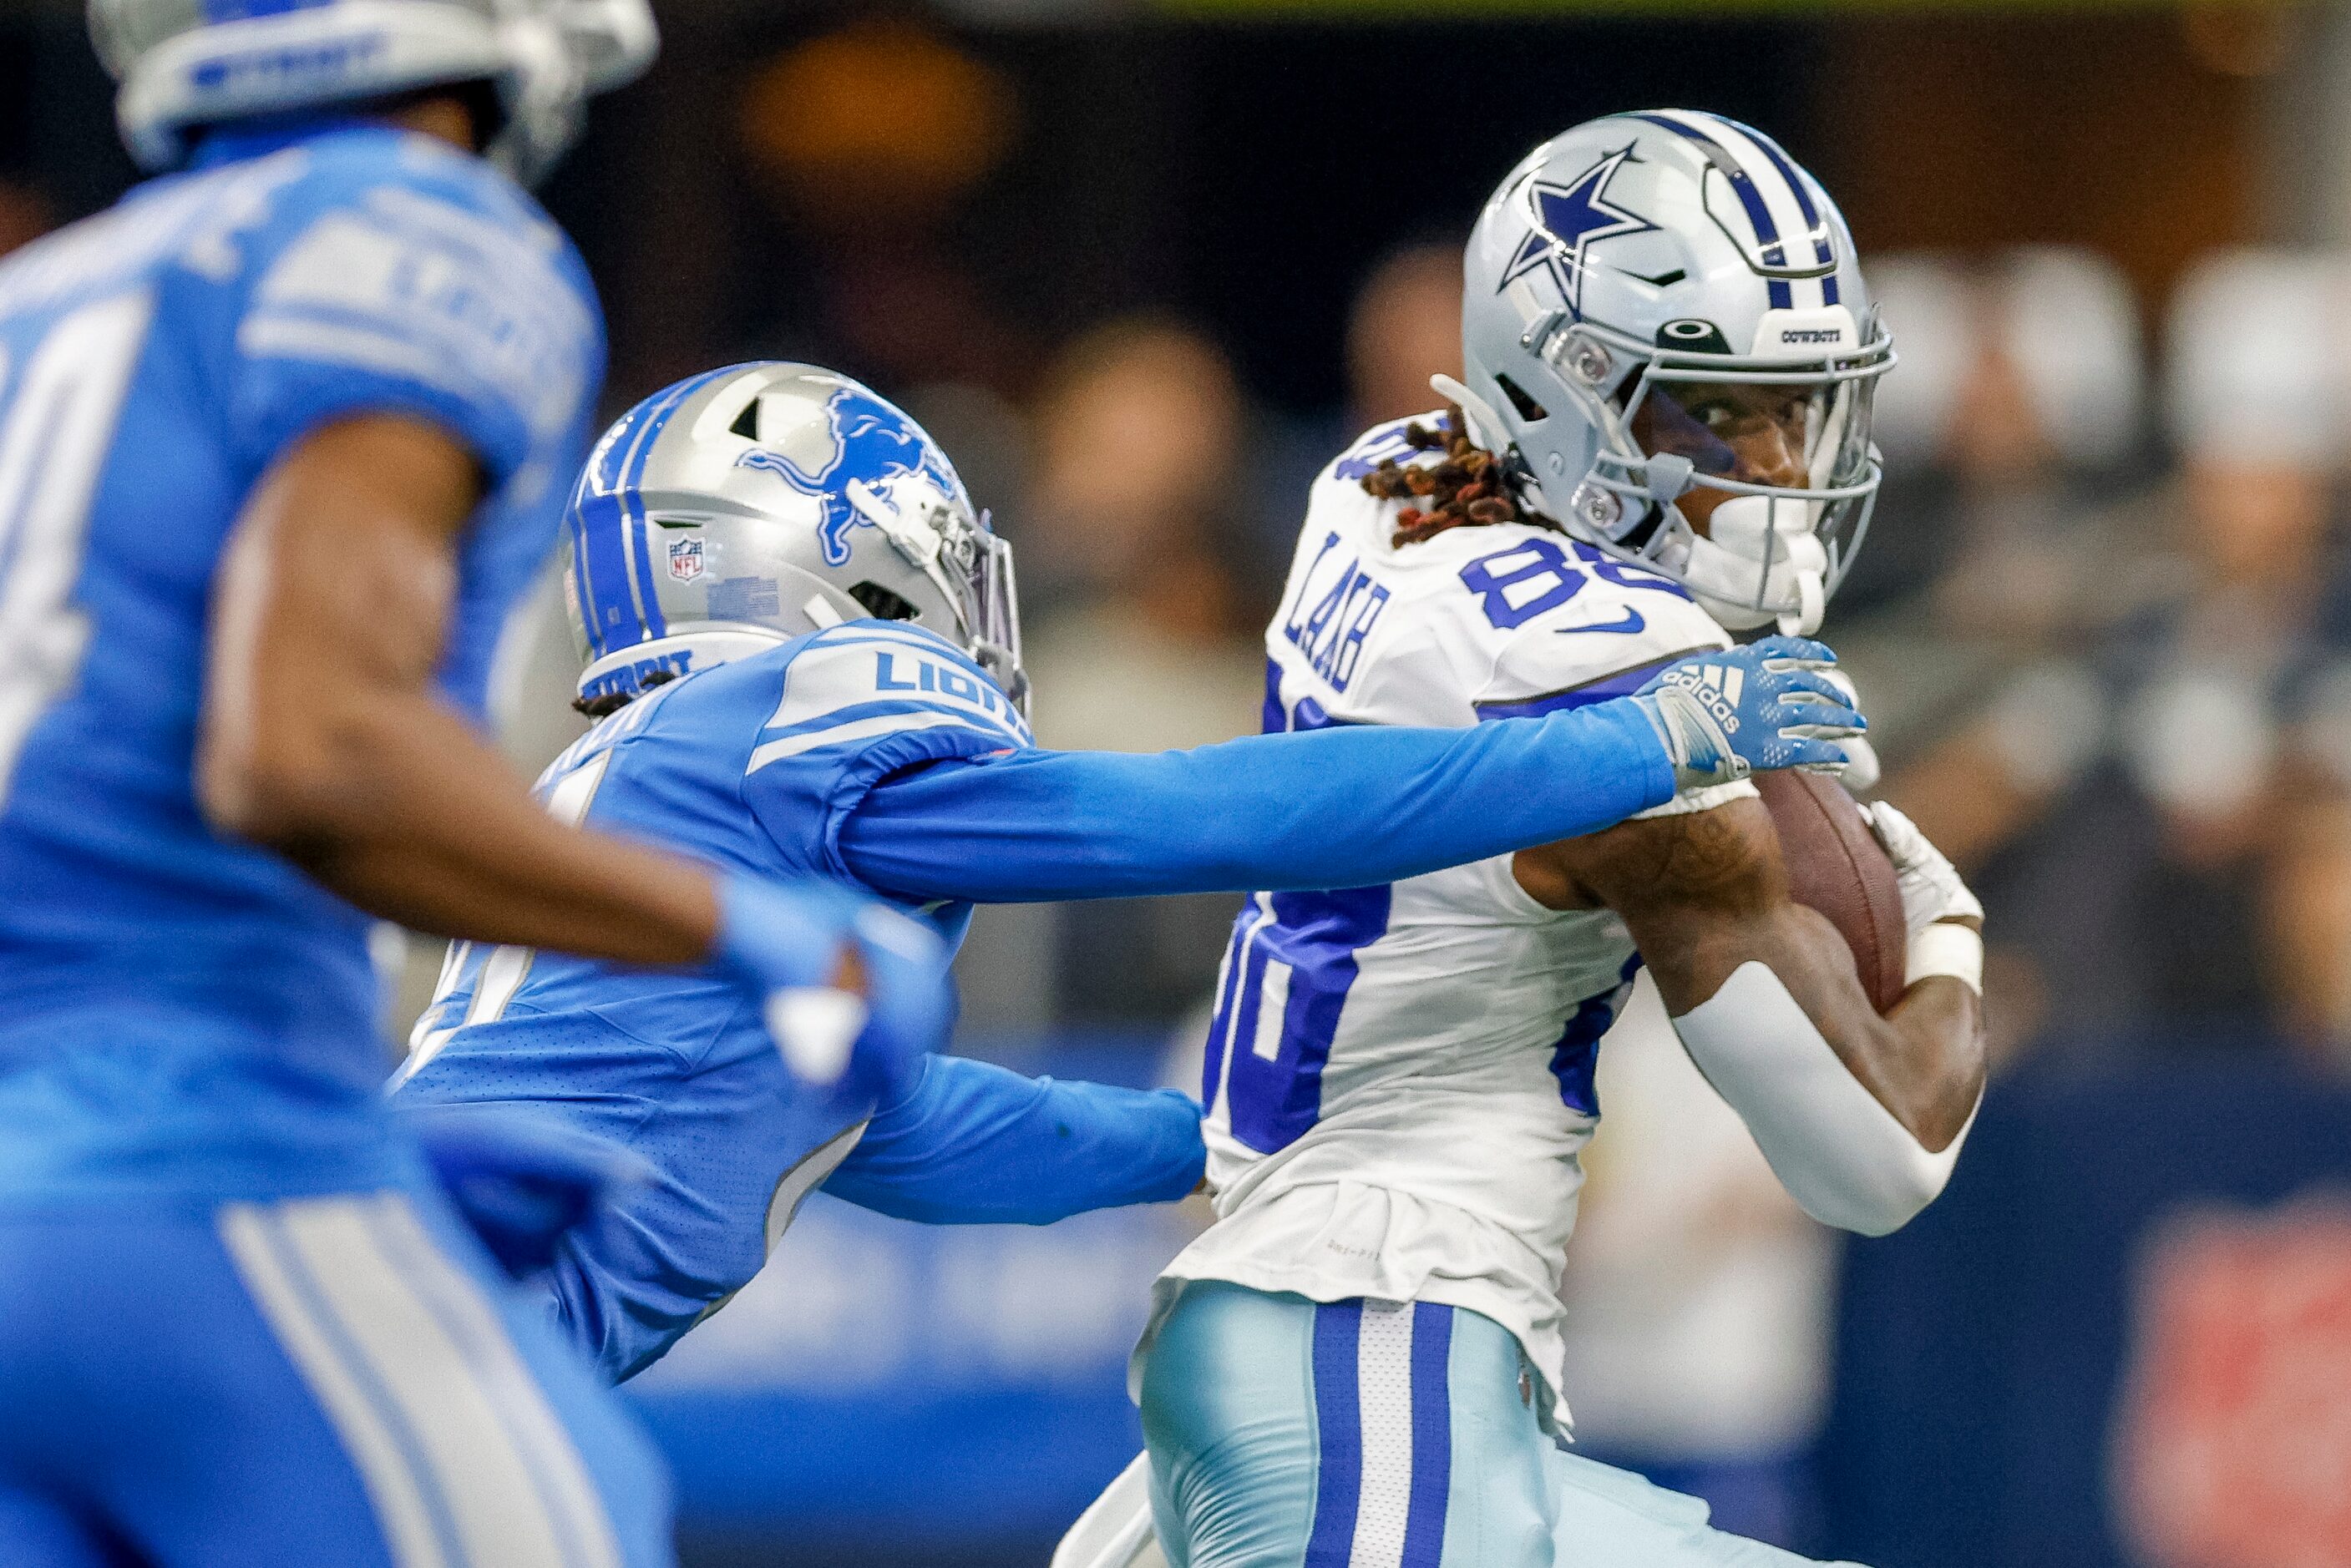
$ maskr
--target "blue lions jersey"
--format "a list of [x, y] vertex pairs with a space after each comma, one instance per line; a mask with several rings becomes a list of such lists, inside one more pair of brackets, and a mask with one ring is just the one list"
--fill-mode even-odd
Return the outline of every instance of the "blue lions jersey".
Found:
[[[559, 1315], [611, 1376], [624, 1377], [658, 1356], [703, 1314], [753, 1277], [802, 1198], [817, 1185], [883, 1212], [925, 1220], [1044, 1221], [1084, 1209], [1182, 1197], [1202, 1173], [1197, 1106], [1186, 1096], [1031, 1080], [983, 1064], [934, 1056], [892, 1105], [845, 1109], [799, 1092], [744, 990], [710, 975], [636, 971], [549, 952], [457, 943], [397, 1090], [409, 1104], [526, 1104], [633, 1150], [653, 1175], [601, 1224], [567, 1239], [551, 1275]], [[560, 820], [664, 843], [721, 867], [776, 877], [856, 879], [841, 851], [842, 828], [876, 787], [925, 763], [1027, 751], [1029, 729], [988, 676], [942, 638], [904, 623], [856, 621], [662, 685], [607, 719], [553, 763], [538, 784], [546, 807]], [[959, 941], [971, 906], [898, 898], [895, 905]]]
[[578, 256], [531, 201], [483, 162], [429, 139], [355, 122], [314, 122], [297, 130], [214, 134], [193, 171], [145, 184], [112, 210], [23, 250], [0, 267], [0, 1199], [160, 1185], [215, 1196], [341, 1186], [389, 1159], [373, 1089], [381, 1073], [365, 919], [273, 854], [212, 832], [199, 813], [191, 779], [204, 670], [208, 597], [231, 527], [269, 464], [322, 422], [366, 412], [402, 413], [446, 429], [479, 458], [489, 495], [465, 535], [441, 690], [461, 710], [479, 713], [492, 646], [509, 606], [549, 548], [603, 368], [601, 317]]

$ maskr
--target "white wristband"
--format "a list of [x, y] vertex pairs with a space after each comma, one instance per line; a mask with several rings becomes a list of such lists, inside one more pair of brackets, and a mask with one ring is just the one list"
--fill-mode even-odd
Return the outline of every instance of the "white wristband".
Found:
[[1913, 984], [1930, 976], [1940, 975], [1957, 979], [1981, 996], [1984, 946], [1980, 934], [1970, 927], [1949, 921], [1928, 922], [1911, 934], [1907, 950], [1906, 984]]

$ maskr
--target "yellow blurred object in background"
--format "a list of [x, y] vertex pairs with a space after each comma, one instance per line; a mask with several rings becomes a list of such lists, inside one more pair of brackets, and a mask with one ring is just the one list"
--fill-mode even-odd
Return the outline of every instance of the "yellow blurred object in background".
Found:
[[790, 49], [754, 73], [741, 105], [741, 135], [757, 161], [823, 217], [842, 218], [865, 212], [885, 225], [926, 219], [995, 169], [1011, 144], [1019, 118], [1014, 92], [998, 73], [925, 29], [908, 24], [887, 22], [852, 25]]

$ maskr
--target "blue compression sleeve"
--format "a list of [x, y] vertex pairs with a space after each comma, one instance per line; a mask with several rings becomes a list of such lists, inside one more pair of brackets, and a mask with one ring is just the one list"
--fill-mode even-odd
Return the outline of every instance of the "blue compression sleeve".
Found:
[[833, 1196], [893, 1217], [928, 1223], [1046, 1223], [1088, 1210], [1180, 1199], [1198, 1184], [1206, 1166], [1198, 1105], [1176, 1090], [1144, 1091], [1027, 1076], [990, 1064], [956, 1057], [931, 1056], [912, 1090], [870, 1122], [866, 1133], [821, 1189]]
[[1452, 730], [1356, 725], [1258, 737], [1156, 755], [1030, 750], [936, 764], [880, 783], [840, 827], [839, 850], [851, 873], [872, 888], [913, 898], [997, 902], [1373, 886], [1603, 829], [1674, 796], [1674, 772], [1654, 727], [1627, 701]]

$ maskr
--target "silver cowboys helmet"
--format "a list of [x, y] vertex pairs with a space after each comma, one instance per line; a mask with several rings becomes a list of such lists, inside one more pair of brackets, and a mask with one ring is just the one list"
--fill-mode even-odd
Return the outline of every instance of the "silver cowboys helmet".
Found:
[[601, 438], [578, 483], [567, 514], [567, 603], [585, 667], [578, 692], [590, 711], [632, 697], [650, 686], [847, 621], [864, 618], [914, 621], [965, 649], [1024, 711], [1028, 682], [1020, 666], [1017, 595], [1009, 546], [993, 533], [944, 452], [910, 417], [855, 380], [804, 363], [768, 362], [730, 367], [684, 380], [640, 403]]
[[89, 0], [89, 26], [99, 57], [120, 85], [116, 112], [126, 144], [141, 167], [157, 173], [184, 161], [193, 130], [223, 122], [352, 104], [434, 86], [479, 80], [496, 88], [505, 118], [488, 153], [518, 180], [532, 182], [552, 167], [578, 133], [585, 98], [631, 82], [652, 63], [658, 36], [647, 0]]
[[1462, 404], [1474, 441], [1502, 457], [1528, 504], [1576, 537], [1673, 576], [1725, 626], [1811, 632], [1862, 542], [1881, 475], [1869, 436], [1872, 388], [1895, 358], [1864, 286], [1846, 223], [1820, 185], [1762, 133], [1710, 113], [1670, 109], [1607, 116], [1571, 130], [1531, 152], [1487, 202], [1467, 247], [1463, 323], [1466, 385], [1438, 380]]

